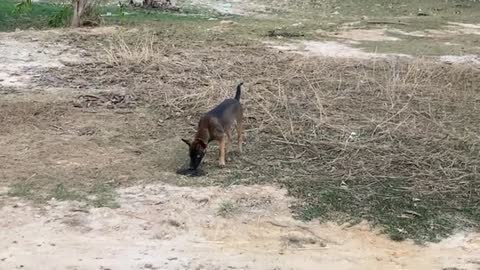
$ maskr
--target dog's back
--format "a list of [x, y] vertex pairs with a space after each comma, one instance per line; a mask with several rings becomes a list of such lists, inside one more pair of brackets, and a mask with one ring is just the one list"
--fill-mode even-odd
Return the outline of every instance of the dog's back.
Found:
[[234, 98], [230, 98], [225, 100], [208, 112], [206, 113], [205, 117], [210, 119], [214, 118], [221, 124], [224, 129], [229, 129], [242, 112], [242, 106], [240, 102], [241, 91], [241, 87], [244, 83], [240, 83], [237, 87], [236, 93]]

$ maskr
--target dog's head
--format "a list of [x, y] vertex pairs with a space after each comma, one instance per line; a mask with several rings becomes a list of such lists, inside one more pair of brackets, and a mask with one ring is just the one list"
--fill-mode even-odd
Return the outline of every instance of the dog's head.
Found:
[[182, 139], [182, 141], [186, 143], [189, 147], [190, 167], [195, 170], [198, 168], [201, 162], [205, 155], [207, 146], [206, 143], [200, 140], [196, 139], [192, 142], [190, 140]]

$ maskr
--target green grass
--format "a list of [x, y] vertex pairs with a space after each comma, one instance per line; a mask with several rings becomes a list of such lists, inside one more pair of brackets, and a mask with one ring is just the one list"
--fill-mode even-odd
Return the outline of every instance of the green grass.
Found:
[[16, 15], [14, 13], [15, 9], [15, 5], [19, 1], [11, 0], [2, 0], [0, 3], [0, 31], [13, 31], [18, 28], [19, 29], [26, 29], [30, 28], [41, 29], [49, 27], [49, 22], [51, 18], [63, 10], [65, 8], [63, 6], [46, 3], [32, 3], [32, 10], [27, 13]]
[[343, 186], [333, 179], [327, 179], [292, 181], [287, 181], [283, 184], [288, 188], [290, 195], [301, 199], [301, 203], [294, 206], [296, 216], [307, 221], [316, 218], [323, 220], [336, 220], [340, 222], [351, 222], [355, 223], [359, 220], [365, 219], [378, 226], [394, 240], [402, 240], [408, 238], [412, 238], [419, 242], [430, 241], [438, 241], [451, 234], [454, 229], [460, 227], [472, 227], [480, 223], [479, 200], [471, 197], [471, 190], [475, 189], [474, 182], [464, 185], [462, 193], [452, 192], [431, 191], [428, 195], [416, 193], [412, 179], [385, 178], [374, 181], [366, 179], [358, 179], [349, 181]]
[[[433, 41], [427, 38], [405, 38], [404, 40], [396, 41], [384, 41], [378, 42], [370, 41], [362, 42], [362, 44], [355, 46], [364, 49], [368, 52], [384, 53], [405, 54], [416, 56], [430, 56], [453, 55], [480, 54], [480, 47], [473, 45], [474, 40], [480, 41], [480, 39], [476, 36], [470, 35], [471, 39], [465, 43], [460, 43], [460, 45], [454, 45], [444, 44], [448, 41]], [[465, 39], [469, 37], [461, 36], [456, 39], [451, 39], [454, 40]]]
[[385, 18], [392, 19], [393, 17], [416, 16], [420, 11], [430, 15], [422, 18], [426, 18], [432, 16], [439, 16], [453, 18], [460, 18], [465, 22], [476, 22], [478, 19], [478, 12], [480, 3], [466, 0], [451, 0], [447, 1], [437, 0], [392, 0], [388, 1], [372, 0], [294, 0], [278, 5], [278, 2], [273, 0], [260, 0], [259, 2], [275, 6], [284, 12], [282, 15], [296, 17], [302, 19], [316, 17], [328, 17], [335, 20], [342, 19], [355, 20], [365, 16], [372, 18]]
[[88, 205], [98, 208], [102, 207], [117, 208], [120, 206], [116, 201], [116, 192], [112, 186], [105, 184], [96, 184], [92, 187], [88, 189], [69, 187], [61, 183], [56, 185], [50, 189], [46, 189], [43, 187], [36, 186], [33, 181], [31, 182], [22, 182], [13, 184], [7, 194], [8, 196], [28, 199], [39, 203], [43, 203], [49, 200], [54, 199], [60, 201], [75, 201], [84, 202]]
[[109, 16], [104, 16], [105, 24], [133, 24], [150, 23], [160, 21], [173, 23], [192, 22], [200, 22], [212, 17], [222, 17], [218, 14], [210, 11], [202, 10], [193, 10], [185, 9], [180, 12], [176, 12], [144, 9], [140, 8], [130, 8], [130, 7], [122, 9], [116, 6], [107, 6], [100, 9], [101, 13], [105, 15], [109, 12]]
[[118, 208], [119, 204], [115, 201], [116, 193], [113, 187], [109, 185], [105, 184], [98, 184], [94, 186], [90, 192], [90, 194], [92, 197], [89, 202], [93, 207], [99, 207]]
[[34, 194], [33, 190], [33, 186], [31, 183], [27, 183], [21, 182], [22, 183], [17, 183], [11, 186], [10, 189], [7, 194], [8, 196], [17, 197], [32, 198]]
[[[41, 2], [33, 3], [31, 11], [23, 14], [15, 15], [15, 5], [19, 2], [15, 0], [2, 0], [0, 3], [0, 31], [13, 31], [16, 29], [27, 29], [31, 28], [38, 29], [43, 29], [53, 27], [61, 27], [67, 25], [72, 12], [70, 7], [64, 5]], [[220, 17], [217, 13], [201, 10], [186, 9], [181, 12], [172, 12], [152, 10], [148, 10], [137, 8], [133, 8], [121, 9], [115, 5], [100, 7], [97, 12], [104, 15], [110, 12], [111, 16], [102, 16], [106, 25], [113, 24], [134, 25], [144, 23], [151, 23], [157, 21], [162, 21], [174, 23], [203, 21], [211, 17]], [[126, 12], [128, 15], [123, 15], [122, 11]]]
[[85, 200], [85, 196], [81, 193], [73, 190], [69, 190], [69, 189], [64, 186], [66, 185], [59, 183], [53, 190], [50, 196], [48, 197], [54, 198], [57, 200], [61, 201], [65, 201], [69, 200], [74, 201], [81, 201]]

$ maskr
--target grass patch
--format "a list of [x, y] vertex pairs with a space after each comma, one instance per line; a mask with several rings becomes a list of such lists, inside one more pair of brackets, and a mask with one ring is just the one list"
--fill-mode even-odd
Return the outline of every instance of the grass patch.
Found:
[[[12, 31], [16, 29], [27, 29], [29, 28], [42, 29], [53, 27], [61, 27], [69, 25], [72, 14], [72, 10], [70, 5], [56, 4], [45, 2], [33, 2], [31, 11], [21, 14], [15, 14], [15, 5], [19, 2], [15, 0], [2, 0], [0, 3], [0, 31]], [[90, 14], [83, 20], [92, 21], [97, 21], [100, 16], [109, 14], [109, 16], [103, 16], [104, 22], [106, 24], [132, 25], [142, 23], [151, 23], [157, 21], [162, 21], [171, 23], [192, 22], [196, 22], [205, 20], [211, 16], [221, 16], [215, 13], [202, 10], [185, 9], [181, 12], [173, 12], [143, 9], [139, 8], [120, 8], [115, 5], [108, 5], [104, 6], [94, 6], [93, 9], [89, 9]]]
[[30, 183], [25, 183], [21, 182], [23, 183], [17, 183], [12, 185], [7, 193], [8, 196], [17, 197], [32, 198], [34, 195], [34, 189], [32, 184]]
[[[435, 192], [424, 193], [415, 188], [414, 180], [404, 179], [377, 179], [373, 181], [366, 179], [353, 179], [344, 185], [335, 186], [336, 182], [326, 179], [321, 179], [322, 185], [313, 180], [295, 181], [285, 183], [291, 195], [302, 199], [302, 203], [294, 207], [299, 218], [309, 220], [319, 217], [323, 220], [336, 220], [340, 222], [353, 222], [357, 219], [366, 219], [381, 227], [393, 240], [402, 240], [408, 238], [413, 238], [420, 242], [427, 241], [438, 241], [449, 235], [456, 227], [476, 227], [480, 222], [478, 215], [478, 201], [468, 196], [462, 196], [453, 191]], [[463, 186], [463, 192], [468, 192], [471, 188], [475, 188], [472, 183]], [[338, 215], [339, 212], [348, 215]]]
[[60, 14], [65, 13], [65, 6], [42, 2], [36, 2], [32, 3], [32, 8], [30, 12], [18, 15], [14, 14], [15, 6], [18, 2], [14, 0], [2, 0], [0, 3], [0, 31], [12, 31], [17, 28], [22, 29], [26, 29], [30, 28], [41, 29], [53, 26], [60, 26]]
[[440, 39], [402, 37], [403, 39], [399, 41], [379, 41], [381, 42], [371, 41], [364, 42], [354, 47], [362, 48], [367, 52], [401, 54], [406, 54], [414, 56], [432, 56], [453, 55], [480, 54], [480, 47], [473, 45], [480, 40], [476, 35], [470, 35], [468, 36], [452, 36], [447, 39], [450, 40], [464, 40], [464, 42], [460, 42], [456, 44], [451, 44], [446, 38]]
[[110, 24], [133, 25], [143, 23], [150, 23], [158, 21], [173, 23], [192, 22], [199, 22], [204, 21], [211, 17], [218, 17], [218, 14], [202, 10], [195, 11], [191, 10], [183, 10], [180, 12], [164, 11], [139, 8], [131, 8], [133, 7], [122, 8], [114, 6], [108, 6], [100, 9], [103, 15], [111, 14], [103, 17], [106, 23]]
[[70, 201], [68, 200], [75, 201], [83, 201], [87, 198], [79, 192], [67, 189], [64, 184], [59, 183], [53, 190], [50, 196], [49, 197], [57, 199], [55, 200], [64, 201]]
[[352, 19], [359, 19], [364, 16], [371, 18], [380, 18], [382, 17], [390, 19], [395, 17], [412, 16], [417, 16], [420, 12], [429, 15], [424, 18], [435, 16], [453, 18], [458, 18], [464, 21], [475, 22], [480, 6], [478, 1], [451, 0], [449, 1], [427, 0], [422, 1], [410, 0], [394, 0], [390, 1], [368, 0], [313, 0], [298, 0], [284, 1], [282, 4], [272, 0], [260, 0], [259, 2], [269, 6], [273, 6], [282, 11], [285, 16], [289, 16], [301, 18], [327, 17], [333, 19], [343, 18]]
[[217, 215], [218, 215], [225, 218], [232, 215], [237, 209], [237, 208], [234, 203], [228, 201], [226, 202], [222, 202], [219, 206], [218, 210], [217, 211]]
[[92, 189], [89, 194], [89, 204], [90, 204], [94, 207], [100, 208], [98, 207], [119, 208], [119, 204], [115, 201], [116, 195], [116, 193], [113, 187], [109, 185], [105, 184], [96, 184]]

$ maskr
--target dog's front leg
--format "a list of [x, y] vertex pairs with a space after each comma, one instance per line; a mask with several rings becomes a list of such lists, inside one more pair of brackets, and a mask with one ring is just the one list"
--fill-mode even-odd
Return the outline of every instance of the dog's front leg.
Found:
[[226, 137], [222, 136], [219, 141], [219, 152], [220, 150], [219, 157], [219, 163], [220, 167], [224, 167], [225, 165], [225, 138]]

